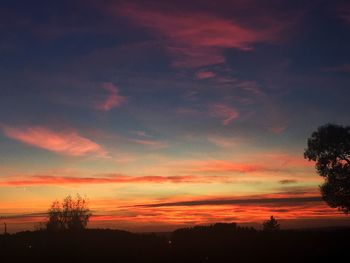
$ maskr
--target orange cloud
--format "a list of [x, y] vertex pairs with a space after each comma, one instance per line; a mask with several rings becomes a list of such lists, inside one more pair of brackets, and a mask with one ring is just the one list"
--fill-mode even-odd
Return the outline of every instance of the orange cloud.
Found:
[[224, 104], [218, 103], [210, 106], [210, 114], [214, 117], [221, 119], [222, 124], [226, 126], [230, 124], [231, 122], [239, 117], [239, 112], [238, 114], [237, 110], [230, 106]]
[[73, 156], [81, 156], [85, 155], [90, 154], [96, 155], [102, 157], [107, 155], [107, 153], [102, 146], [91, 140], [80, 135], [74, 130], [58, 132], [41, 126], [33, 126], [21, 128], [16, 128], [7, 126], [3, 126], [3, 130], [6, 136], [32, 146], [33, 146], [50, 151], [61, 154]]
[[111, 175], [103, 177], [88, 177], [52, 176], [39, 175], [35, 176], [28, 176], [14, 179], [0, 180], [0, 186], [20, 186], [43, 185], [64, 185], [87, 184], [113, 184], [136, 183], [204, 183], [221, 182], [225, 182], [232, 181], [232, 178], [225, 176], [196, 176], [192, 175], [180, 176], [137, 176], [115, 175]]
[[[313, 163], [306, 160], [300, 156], [280, 152], [264, 153], [249, 154], [245, 159], [234, 161], [234, 157], [231, 159], [199, 159], [170, 161], [164, 164], [165, 171], [171, 170], [180, 173], [187, 173], [191, 174], [196, 173], [214, 173], [218, 174], [233, 173], [253, 173], [257, 175], [259, 174], [259, 179], [262, 176], [270, 178], [275, 178], [279, 173], [286, 174], [294, 173], [293, 179], [297, 177], [296, 173], [301, 171], [304, 172], [312, 171]], [[318, 180], [318, 177], [312, 177], [307, 179], [308, 181], [313, 180]], [[255, 177], [246, 177], [250, 179]], [[222, 142], [226, 146], [226, 142]], [[285, 179], [284, 177], [279, 179]], [[303, 178], [304, 181], [307, 178]]]
[[194, 161], [189, 163], [188, 162], [184, 169], [189, 169], [189, 171], [194, 172], [233, 172], [248, 173], [262, 171], [271, 171], [275, 170], [274, 168], [270, 167], [262, 166], [264, 165], [245, 163], [240, 163], [228, 161], [220, 160], [209, 160], [207, 161]]
[[119, 92], [118, 88], [112, 83], [106, 82], [101, 85], [102, 89], [103, 89], [108, 92], [108, 94], [102, 97], [102, 100], [95, 103], [94, 107], [98, 110], [106, 111], [110, 111], [112, 109], [121, 105], [126, 101], [125, 97], [120, 95]]

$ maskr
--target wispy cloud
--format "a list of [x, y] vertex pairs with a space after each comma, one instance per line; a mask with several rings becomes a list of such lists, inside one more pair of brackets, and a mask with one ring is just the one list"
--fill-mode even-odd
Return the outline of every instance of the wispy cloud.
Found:
[[[350, 73], [350, 64], [346, 64], [342, 65], [333, 67], [324, 68], [323, 70], [325, 71], [332, 72], [341, 72]], [[350, 22], [350, 17], [349, 19], [349, 24]]]
[[271, 132], [275, 134], [280, 134], [284, 131], [285, 131], [287, 127], [285, 126], [287, 125], [273, 125], [266, 128]]
[[339, 6], [338, 10], [340, 18], [341, 18], [345, 21], [350, 25], [350, 4], [346, 3], [347, 4], [343, 4]]
[[160, 141], [149, 139], [129, 139], [129, 141], [140, 145], [148, 146], [156, 148], [162, 148], [167, 147], [167, 143]]
[[89, 108], [98, 111], [102, 111], [107, 112], [115, 108], [120, 107], [127, 102], [128, 98], [121, 94], [120, 88], [115, 84], [111, 82], [100, 82], [88, 81], [80, 79], [72, 78], [68, 78], [56, 79], [53, 75], [51, 80], [47, 80], [49, 83], [54, 78], [54, 82], [64, 86], [69, 87], [69, 89], [63, 90], [58, 90], [53, 93], [55, 95], [50, 99], [56, 103], [57, 103], [74, 107]]
[[250, 81], [244, 80], [246, 81], [236, 81], [235, 87], [242, 89], [242, 90], [252, 94], [252, 95], [259, 96], [263, 96], [264, 94], [256, 81]]
[[225, 137], [216, 135], [209, 135], [206, 140], [213, 144], [219, 147], [224, 148], [229, 148], [233, 147], [237, 145], [238, 141], [236, 138], [229, 137]]
[[217, 75], [214, 72], [210, 71], [198, 71], [195, 75], [196, 78], [199, 79], [206, 79], [215, 77]]
[[101, 84], [101, 89], [107, 92], [107, 94], [100, 95], [98, 99], [94, 104], [94, 108], [98, 110], [107, 111], [109, 111], [114, 108], [120, 106], [126, 101], [126, 97], [123, 96], [119, 94], [119, 90], [117, 86], [116, 86], [112, 83], [107, 82]]
[[220, 160], [208, 160], [204, 161], [190, 161], [184, 164], [183, 169], [193, 172], [215, 172], [220, 173], [231, 172], [248, 173], [272, 171], [276, 171], [277, 167], [271, 167], [258, 164], [248, 163], [243, 163], [230, 161]]
[[175, 112], [178, 114], [190, 116], [195, 117], [199, 117], [197, 116], [203, 115], [203, 113], [196, 109], [183, 107], [178, 107], [180, 108], [175, 109]]
[[[295, 179], [304, 173], [308, 173], [312, 169], [314, 164], [306, 160], [299, 156], [284, 153], [272, 152], [271, 153], [265, 152], [252, 154], [251, 152], [248, 156], [241, 155], [239, 160], [235, 160], [235, 157], [223, 159], [211, 159], [207, 158], [203, 159], [194, 159], [180, 160], [164, 162], [163, 166], [159, 165], [158, 169], [163, 167], [162, 172], [170, 170], [174, 172], [186, 174], [218, 174], [222, 175], [229, 174], [234, 174], [238, 176], [240, 174], [252, 174], [252, 176], [245, 176], [246, 179], [258, 178], [262, 179], [262, 178], [271, 180], [276, 182], [276, 180], [289, 179], [284, 177], [287, 174], [294, 174], [292, 179]], [[318, 182], [319, 177], [309, 177], [307, 178], [303, 177], [301, 181], [309, 181]], [[241, 147], [239, 143], [236, 147]], [[298, 175], [297, 173], [302, 173]]]
[[222, 124], [226, 126], [239, 117], [239, 115], [238, 111], [234, 108], [228, 105], [220, 103], [218, 103], [210, 105], [209, 109], [210, 111], [210, 115], [217, 118], [221, 120]]
[[76, 130], [58, 131], [42, 126], [16, 127], [4, 126], [3, 129], [4, 134], [8, 137], [26, 144], [60, 154], [74, 156], [81, 156], [90, 154], [98, 156], [103, 157], [107, 156], [107, 152], [102, 146], [91, 140], [78, 134]]
[[173, 65], [177, 67], [195, 68], [210, 65], [224, 63], [223, 49], [230, 48], [247, 51], [253, 49], [255, 44], [260, 43], [274, 43], [280, 39], [280, 34], [285, 28], [288, 22], [280, 21], [276, 21], [271, 18], [260, 22], [259, 26], [250, 26], [239, 23], [239, 19], [231, 19], [220, 17], [210, 13], [197, 11], [198, 12], [168, 12], [165, 10], [148, 8], [144, 6], [128, 5], [123, 5], [114, 9], [120, 14], [128, 18], [133, 22], [148, 29], [157, 36], [165, 40], [166, 49], [174, 58]]

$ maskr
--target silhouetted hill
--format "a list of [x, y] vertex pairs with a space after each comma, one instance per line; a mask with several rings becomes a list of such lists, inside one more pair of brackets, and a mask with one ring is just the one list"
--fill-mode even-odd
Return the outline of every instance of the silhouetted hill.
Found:
[[174, 262], [178, 263], [191, 262], [288, 262], [313, 262], [326, 260], [333, 262], [346, 259], [350, 246], [348, 239], [350, 232], [349, 228], [317, 230], [284, 230], [273, 232], [264, 232], [249, 228], [240, 227], [235, 224], [216, 224], [209, 226], [201, 226], [179, 229], [173, 232], [168, 239], [165, 235], [149, 234], [139, 234], [116, 230], [89, 229], [81, 232], [67, 232], [49, 233], [45, 231], [23, 232], [0, 237], [1, 262], [147, 262]]

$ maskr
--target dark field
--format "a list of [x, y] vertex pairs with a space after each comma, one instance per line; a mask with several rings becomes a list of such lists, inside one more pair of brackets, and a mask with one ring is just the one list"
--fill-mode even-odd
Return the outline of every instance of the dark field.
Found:
[[211, 226], [176, 230], [169, 235], [145, 234], [139, 234], [116, 230], [110, 230], [90, 229], [79, 232], [60, 232], [52, 233], [44, 231], [26, 232], [0, 236], [1, 254], [1, 262], [175, 262], [179, 263], [186, 262], [311, 262], [321, 261], [336, 262], [347, 262], [350, 249], [349, 235], [350, 229], [284, 230], [269, 232], [257, 231], [253, 229], [238, 227], [234, 224], [218, 224]]

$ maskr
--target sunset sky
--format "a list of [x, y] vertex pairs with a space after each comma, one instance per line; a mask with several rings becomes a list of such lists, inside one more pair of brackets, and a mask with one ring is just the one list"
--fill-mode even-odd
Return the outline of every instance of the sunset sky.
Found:
[[136, 231], [167, 231], [178, 227], [219, 222], [234, 222], [257, 226], [271, 215], [280, 219], [283, 227], [304, 227], [349, 224], [349, 219], [335, 209], [331, 209], [321, 200], [318, 187], [324, 180], [315, 173], [314, 164], [303, 159], [307, 138], [319, 126], [330, 122], [349, 126], [350, 98], [350, 5], [348, 1], [226, 0], [129, 1], [75, 0], [48, 1], [2, 0], [0, 6], [0, 201], [0, 225], [7, 221], [9, 231], [33, 229], [38, 222], [45, 220], [45, 213], [54, 200], [78, 193], [87, 198], [94, 215], [89, 226], [118, 228]]

